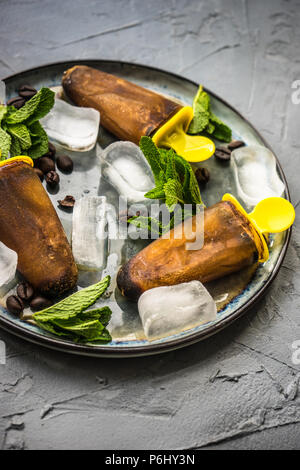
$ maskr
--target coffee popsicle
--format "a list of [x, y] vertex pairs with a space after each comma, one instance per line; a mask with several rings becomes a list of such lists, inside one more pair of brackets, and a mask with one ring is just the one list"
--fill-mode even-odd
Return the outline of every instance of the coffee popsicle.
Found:
[[76, 285], [78, 272], [73, 257], [71, 249], [58, 216], [39, 178], [32, 168], [33, 164], [29, 157], [16, 157], [0, 162], [0, 241], [18, 254], [18, 270], [33, 287], [47, 296], [54, 296], [59, 295], [71, 289]]
[[[251, 213], [247, 213], [238, 201], [233, 195], [226, 193], [220, 202], [204, 210], [204, 226], [197, 225], [197, 215], [189, 219], [193, 231], [189, 232], [180, 230], [179, 237], [177, 232], [180, 225], [150, 244], [130, 260], [118, 271], [117, 284], [123, 295], [133, 300], [137, 300], [143, 292], [154, 287], [177, 284], [194, 280], [198, 280], [204, 283], [220, 278], [228, 274], [236, 272], [252, 264], [264, 263], [269, 257], [269, 249], [264, 235], [271, 233], [277, 233], [285, 231], [293, 224], [295, 217], [295, 209], [289, 201], [281, 197], [271, 197], [261, 200], [256, 206]], [[190, 249], [187, 244], [190, 240], [190, 235], [196, 239], [200, 229], [203, 236], [203, 243], [198, 248]]]
[[191, 107], [181, 105], [166, 97], [121, 78], [84, 65], [76, 65], [64, 72], [62, 83], [65, 94], [78, 106], [91, 107], [99, 111], [101, 118], [101, 125], [121, 140], [127, 140], [138, 144], [142, 136], [151, 136], [158, 146], [172, 147], [178, 153], [189, 161], [201, 161], [211, 157], [215, 149], [214, 143], [205, 136], [191, 136], [185, 133], [193, 117], [193, 111]]
[[[264, 248], [259, 235], [243, 214], [237, 210], [233, 203], [229, 201], [222, 201], [204, 210], [204, 243], [202, 248], [198, 250], [186, 250], [187, 240], [184, 233], [180, 239], [173, 235], [176, 228], [170, 231], [168, 236], [164, 236], [154, 241], [131, 259], [120, 269], [117, 278], [117, 284], [123, 295], [133, 300], [137, 300], [142, 293], [151, 288], [160, 286], [173, 285], [194, 280], [198, 280], [204, 283], [220, 278], [226, 275], [237, 271], [258, 261], [262, 256]], [[193, 231], [196, 231], [196, 216], [193, 216]]]

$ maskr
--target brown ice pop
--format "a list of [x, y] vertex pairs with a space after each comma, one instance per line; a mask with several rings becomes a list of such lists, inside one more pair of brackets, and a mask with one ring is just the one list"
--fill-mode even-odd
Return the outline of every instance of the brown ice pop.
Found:
[[183, 107], [181, 105], [161, 95], [118, 77], [87, 66], [77, 65], [64, 72], [62, 83], [65, 94], [77, 105], [85, 107], [91, 107], [99, 111], [101, 116], [101, 125], [118, 138], [124, 140], [128, 140], [138, 144], [142, 136], [150, 136], [176, 113]]
[[[154, 287], [172, 285], [199, 279], [203, 283], [217, 279], [257, 262], [263, 250], [262, 242], [257, 232], [242, 213], [229, 201], [222, 201], [204, 210], [204, 246], [198, 250], [186, 250], [186, 244], [187, 240], [184, 236], [178, 239], [174, 238], [174, 229], [166, 236], [154, 241], [131, 259], [120, 269], [117, 278], [117, 284], [123, 295], [135, 301], [143, 292]], [[196, 228], [195, 216], [192, 223], [194, 232]]]
[[78, 272], [73, 257], [71, 249], [58, 216], [39, 178], [30, 165], [21, 160], [11, 159], [1, 163], [0, 168], [0, 241], [18, 254], [18, 270], [34, 288], [48, 296], [59, 295], [71, 289], [76, 285]]

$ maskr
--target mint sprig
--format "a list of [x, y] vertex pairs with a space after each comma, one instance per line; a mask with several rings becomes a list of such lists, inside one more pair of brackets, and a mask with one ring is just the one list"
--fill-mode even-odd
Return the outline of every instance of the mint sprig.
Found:
[[7, 124], [18, 124], [26, 122], [28, 126], [29, 125], [36, 121], [37, 121], [44, 117], [50, 110], [54, 106], [55, 93], [48, 88], [42, 87], [39, 92], [26, 102], [24, 106], [17, 110], [13, 113], [8, 116], [7, 120]]
[[48, 308], [33, 314], [32, 318], [39, 327], [57, 336], [63, 336], [77, 342], [107, 342], [111, 341], [111, 337], [106, 327], [108, 325], [111, 315], [111, 310], [107, 306], [91, 310], [87, 310], [106, 290], [110, 283], [110, 277], [108, 275], [98, 283], [81, 290], [73, 294], [54, 305]]
[[11, 106], [0, 106], [0, 141], [1, 159], [6, 159], [9, 155], [13, 157], [21, 154], [30, 156], [33, 159], [38, 158], [48, 152], [48, 136], [39, 122], [39, 120], [49, 113], [54, 104], [55, 94], [50, 89], [43, 87], [39, 92], [26, 102], [24, 106], [17, 110]]
[[[158, 149], [150, 137], [143, 136], [140, 141], [140, 147], [152, 170], [156, 186], [144, 196], [151, 199], [160, 199], [168, 205], [167, 199], [171, 197], [177, 198], [178, 203], [187, 204], [202, 204], [202, 201], [198, 184], [191, 165], [182, 157], [176, 154], [173, 149]], [[174, 203], [174, 200], [170, 205], [171, 207]], [[167, 182], [172, 179], [172, 183]]]
[[[172, 149], [157, 148], [150, 137], [143, 136], [140, 141], [140, 147], [152, 170], [156, 186], [145, 194], [146, 198], [159, 200], [166, 205], [170, 213], [170, 221], [167, 225], [163, 225], [161, 221], [153, 217], [137, 216], [132, 217], [127, 221], [142, 230], [144, 230], [160, 236], [168, 231], [183, 220], [195, 214], [197, 206], [203, 204], [198, 184], [192, 167], [184, 158], [180, 156]], [[184, 207], [185, 204], [192, 204], [193, 210], [188, 212]], [[176, 206], [181, 208], [179, 218], [176, 212]]]
[[193, 105], [194, 117], [189, 126], [188, 133], [193, 134], [197, 134], [201, 133], [208, 134], [217, 139], [221, 141], [228, 142], [232, 141], [232, 133], [231, 129], [216, 116], [211, 110], [210, 100], [210, 96], [204, 91], [202, 85], [200, 85], [197, 93], [193, 101]]

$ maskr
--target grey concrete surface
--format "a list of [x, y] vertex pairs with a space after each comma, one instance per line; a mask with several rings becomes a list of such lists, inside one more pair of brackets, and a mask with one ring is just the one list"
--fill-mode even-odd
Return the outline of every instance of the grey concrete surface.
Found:
[[[81, 448], [86, 449], [118, 449], [263, 448], [300, 449], [300, 401], [299, 390], [300, 366], [292, 363], [292, 343], [300, 338], [300, 226], [297, 218], [288, 253], [279, 275], [263, 300], [243, 318], [217, 336], [188, 348], [160, 356], [127, 360], [98, 360], [71, 356], [37, 347], [2, 331], [0, 337], [7, 344], [7, 364], [0, 366], [0, 448], [49, 449]], [[299, 180], [300, 158], [300, 107], [291, 102], [292, 82], [300, 77], [300, 0], [266, 0], [163, 0], [0, 0], [0, 77], [43, 63], [66, 59], [101, 58], [126, 60], [160, 67], [199, 81], [234, 105], [260, 130], [279, 156], [289, 183], [292, 197], [299, 218], [300, 184]]]

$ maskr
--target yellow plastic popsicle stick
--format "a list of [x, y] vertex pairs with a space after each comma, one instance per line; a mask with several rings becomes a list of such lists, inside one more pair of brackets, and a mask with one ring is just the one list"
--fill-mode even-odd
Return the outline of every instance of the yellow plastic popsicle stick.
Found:
[[259, 236], [263, 246], [263, 253], [258, 261], [265, 262], [269, 257], [269, 250], [263, 234], [284, 232], [286, 230], [293, 224], [295, 217], [295, 211], [293, 205], [285, 199], [280, 197], [272, 197], [264, 199], [258, 203], [252, 212], [248, 214], [245, 210], [233, 195], [226, 193], [221, 200], [232, 202], [235, 206], [249, 221], [254, 227]]
[[[29, 164], [32, 168], [34, 165], [33, 161], [30, 157], [26, 156], [17, 156], [4, 160], [0, 161], [0, 167], [2, 167], [11, 163], [19, 161], [22, 162]], [[0, 155], [1, 157], [1, 153]]]
[[159, 147], [171, 147], [181, 156], [190, 162], [200, 162], [208, 159], [215, 153], [215, 145], [213, 141], [206, 137], [202, 136], [187, 135], [186, 132], [193, 117], [193, 109], [188, 106], [184, 107], [178, 112], [157, 131], [152, 138], [155, 144]]

